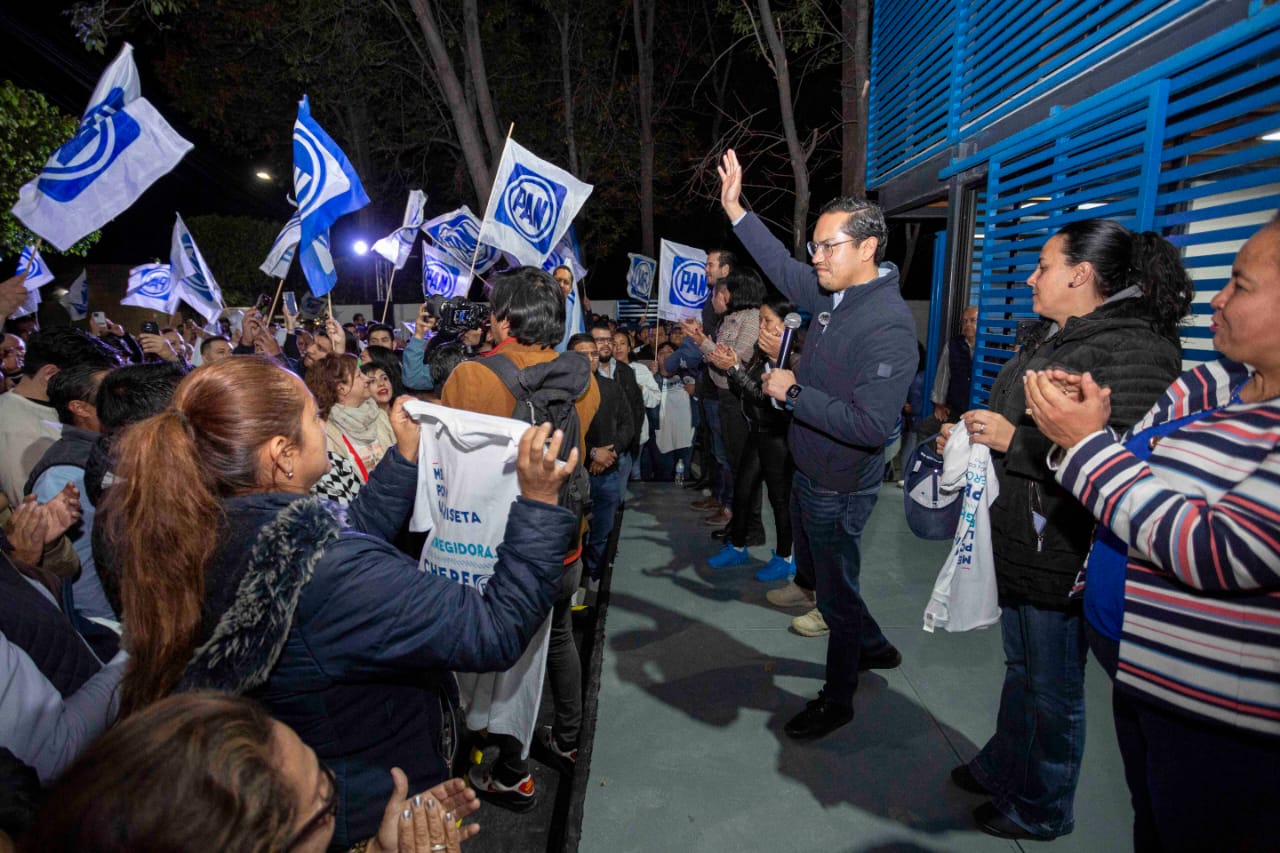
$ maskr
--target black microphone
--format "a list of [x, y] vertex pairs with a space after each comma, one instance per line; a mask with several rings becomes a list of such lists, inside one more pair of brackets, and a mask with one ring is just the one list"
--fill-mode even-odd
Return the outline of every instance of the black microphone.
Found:
[[795, 334], [801, 328], [802, 320], [800, 314], [792, 312], [787, 314], [783, 321], [784, 328], [781, 336], [778, 359], [772, 364], [775, 369], [784, 369], [789, 357]]

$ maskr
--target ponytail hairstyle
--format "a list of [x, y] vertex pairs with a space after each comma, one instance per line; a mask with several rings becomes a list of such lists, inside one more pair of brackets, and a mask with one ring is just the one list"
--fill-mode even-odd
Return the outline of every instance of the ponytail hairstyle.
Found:
[[272, 477], [260, 468], [260, 449], [275, 436], [283, 436], [296, 445], [302, 444], [302, 419], [307, 393], [300, 381], [272, 360], [244, 355], [193, 370], [179, 385], [167, 410], [127, 428], [115, 443], [117, 481], [105, 495], [100, 517], [121, 577], [121, 602], [131, 660], [122, 685], [121, 717], [137, 711], [169, 693], [179, 681], [193, 651], [201, 625], [206, 565], [215, 550], [222, 521], [222, 498], [271, 489]]
[[193, 692], [163, 699], [115, 726], [93, 743], [57, 781], [24, 841], [21, 850], [61, 853], [76, 851], [181, 850], [232, 850], [247, 853], [271, 853], [287, 848], [297, 815], [296, 794], [281, 769], [274, 721], [259, 705], [245, 698], [210, 692]]
[[1181, 323], [1189, 313], [1194, 294], [1194, 285], [1183, 265], [1177, 248], [1155, 232], [1134, 233], [1117, 221], [1100, 219], [1074, 222], [1056, 232], [1064, 238], [1063, 251], [1068, 262], [1074, 265], [1088, 261], [1093, 267], [1099, 292], [1105, 299], [1133, 285], [1140, 287], [1155, 331], [1176, 341]]

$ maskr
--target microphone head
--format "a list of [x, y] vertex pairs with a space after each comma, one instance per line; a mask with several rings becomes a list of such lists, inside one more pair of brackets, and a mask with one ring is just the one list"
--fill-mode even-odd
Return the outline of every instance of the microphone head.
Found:
[[787, 314], [783, 321], [784, 327], [794, 330], [799, 329], [803, 322], [800, 313], [792, 312]]

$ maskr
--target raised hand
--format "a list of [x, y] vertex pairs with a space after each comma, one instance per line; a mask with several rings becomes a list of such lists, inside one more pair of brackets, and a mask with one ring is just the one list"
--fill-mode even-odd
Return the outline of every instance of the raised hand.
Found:
[[746, 212], [740, 202], [743, 172], [740, 164], [733, 149], [729, 149], [722, 158], [717, 170], [721, 181], [721, 190], [720, 199], [722, 208], [731, 221], [735, 221]]
[[418, 454], [420, 435], [420, 426], [404, 409], [405, 404], [413, 400], [409, 395], [399, 397], [393, 402], [389, 416], [397, 441], [397, 448], [406, 461], [417, 462]]

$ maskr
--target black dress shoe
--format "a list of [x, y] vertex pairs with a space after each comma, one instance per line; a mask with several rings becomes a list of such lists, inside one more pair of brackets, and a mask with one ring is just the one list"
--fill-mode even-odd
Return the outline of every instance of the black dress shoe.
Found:
[[701, 490], [710, 487], [710, 481], [703, 479], [698, 480], [692, 480], [684, 482], [684, 488], [689, 489]]
[[795, 716], [785, 725], [784, 730], [789, 737], [799, 740], [815, 739], [826, 735], [851, 721], [854, 715], [853, 708], [828, 701], [825, 697], [821, 696], [807, 704], [805, 709]]
[[980, 783], [973, 775], [967, 763], [951, 769], [950, 776], [953, 783], [961, 789], [974, 794], [989, 795], [993, 793]]
[[992, 802], [987, 802], [975, 809], [973, 815], [979, 829], [986, 833], [1002, 839], [1048, 841], [1058, 836], [1054, 835], [1038, 835], [1030, 832], [999, 811]]
[[718, 540], [724, 540], [728, 535], [730, 529], [728, 526], [716, 529], [711, 532], [711, 538]]
[[859, 658], [858, 671], [864, 671], [878, 669], [884, 670], [898, 668], [902, 662], [901, 652], [891, 645], [885, 649], [874, 654], [862, 654]]

